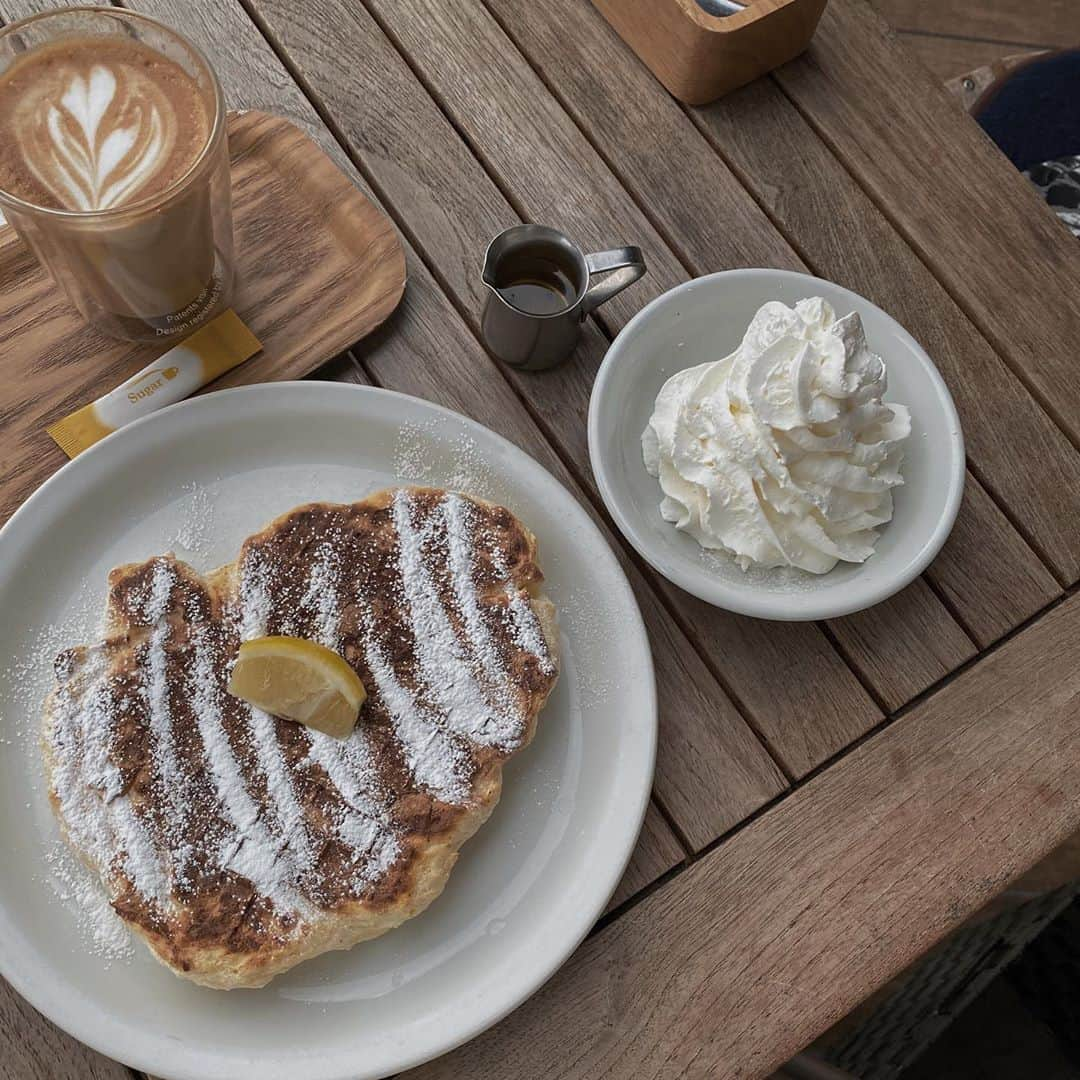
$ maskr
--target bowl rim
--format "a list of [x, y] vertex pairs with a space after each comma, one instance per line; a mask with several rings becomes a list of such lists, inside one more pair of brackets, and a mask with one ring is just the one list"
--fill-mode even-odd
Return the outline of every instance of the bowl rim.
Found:
[[[965, 487], [966, 455], [961, 424], [950, 391], [926, 350], [892, 315], [853, 290], [814, 275], [778, 268], [745, 268], [720, 271], [690, 279], [655, 297], [629, 320], [609, 346], [595, 378], [589, 401], [587, 432], [590, 462], [603, 502], [623, 537], [654, 570], [682, 589], [712, 605], [738, 614], [777, 621], [816, 621], [844, 616], [872, 607], [902, 590], [920, 575], [941, 550], [957, 518]], [[619, 360], [622, 352], [642, 326], [661, 308], [688, 291], [734, 278], [756, 278], [784, 281], [806, 287], [822, 284], [883, 316], [922, 361], [927, 379], [952, 421], [949, 439], [954, 451], [943, 513], [917, 554], [894, 575], [881, 577], [874, 585], [851, 583], [851, 588], [830, 599], [826, 593], [803, 593], [797, 608], [785, 606], [789, 598], [779, 594], [734, 587], [707, 573], [669, 563], [635, 524], [642, 511], [627, 507], [615, 496], [614, 471], [600, 447], [600, 411], [604, 398], [621, 374]]]

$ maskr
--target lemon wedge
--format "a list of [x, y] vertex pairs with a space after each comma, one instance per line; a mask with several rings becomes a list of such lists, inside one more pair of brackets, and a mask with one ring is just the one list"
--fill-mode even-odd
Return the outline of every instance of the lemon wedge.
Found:
[[344, 658], [329, 648], [309, 640], [285, 636], [265, 636], [241, 643], [228, 686], [230, 693], [269, 713], [293, 720], [337, 738], [346, 738], [354, 728], [360, 707], [366, 698], [366, 691], [360, 678]]

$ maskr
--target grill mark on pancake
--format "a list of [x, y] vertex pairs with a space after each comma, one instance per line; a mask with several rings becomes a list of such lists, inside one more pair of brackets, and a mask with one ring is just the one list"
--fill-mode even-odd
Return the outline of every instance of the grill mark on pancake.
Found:
[[173, 871], [179, 884], [190, 885], [189, 866], [193, 858], [193, 847], [186, 835], [191, 804], [187, 796], [187, 781], [174, 745], [172, 726], [171, 688], [168, 673], [168, 647], [173, 632], [169, 622], [170, 604], [176, 582], [175, 572], [166, 560], [159, 558], [153, 561], [149, 591], [139, 615], [151, 628], [149, 640], [140, 657], [140, 680], [153, 747], [153, 760], [162, 802], [162, 827], [168, 836], [168, 846], [173, 857]]
[[245, 641], [265, 635], [271, 606], [268, 569], [258, 549], [250, 549], [245, 545], [241, 566], [238, 610], [240, 640]]
[[447, 802], [459, 802], [468, 797], [472, 762], [464, 750], [443, 727], [437, 713], [424, 707], [398, 680], [392, 667], [374, 637], [370, 612], [366, 607], [362, 609], [364, 623], [362, 646], [366, 664], [374, 680], [374, 689], [393, 725], [395, 734], [403, 749], [406, 762], [415, 780], [437, 797]]
[[393, 864], [401, 853], [393, 821], [377, 798], [378, 779], [363, 729], [358, 727], [345, 741], [314, 731], [309, 731], [310, 759], [322, 768], [339, 794], [345, 808], [336, 824], [336, 833], [355, 853], [360, 863], [354, 870], [354, 879], [359, 887], [366, 887]]
[[306, 872], [314, 863], [315, 855], [312, 850], [305, 817], [285, 762], [284, 754], [276, 735], [276, 721], [263, 711], [249, 705], [244, 709], [255, 748], [255, 759], [265, 778], [267, 805], [277, 824], [279, 836], [301, 872]]
[[[481, 744], [507, 746], [521, 731], [521, 718], [512, 713], [500, 712], [487, 698], [475, 674], [475, 663], [470, 663], [441, 599], [423, 553], [431, 534], [413, 526], [409, 495], [404, 489], [397, 489], [393, 501], [393, 519], [398, 538], [398, 577], [412, 626], [418, 668], [427, 689], [445, 716], [447, 725], [453, 731]], [[438, 523], [433, 515], [426, 528], [433, 529]]]
[[112, 692], [106, 677], [106, 658], [103, 649], [89, 650], [77, 679], [85, 693], [77, 700], [69, 681], [58, 688], [52, 744], [58, 767], [53, 783], [65, 825], [74, 843], [109, 877], [121, 871], [138, 893], [164, 907], [169, 901], [170, 889], [155, 849], [127, 795], [121, 794], [123, 785], [119, 772], [109, 759], [108, 742]]
[[262, 809], [250, 796], [239, 766], [231, 751], [223, 724], [220, 680], [221, 664], [217, 663], [207, 628], [199, 625], [192, 630], [194, 660], [188, 690], [195, 704], [194, 712], [214, 790], [234, 832], [235, 841], [218, 855], [220, 866], [247, 879], [259, 894], [267, 897], [284, 910], [302, 913], [308, 906], [289, 882], [300, 879], [300, 868], [289, 851], [274, 842], [261, 819]]

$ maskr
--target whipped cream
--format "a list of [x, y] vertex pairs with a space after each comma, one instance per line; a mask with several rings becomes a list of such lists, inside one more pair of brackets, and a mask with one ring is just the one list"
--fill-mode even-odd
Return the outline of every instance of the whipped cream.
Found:
[[907, 407], [881, 401], [888, 385], [884, 361], [867, 347], [860, 318], [853, 313], [839, 319], [828, 302], [818, 298], [799, 301], [793, 309], [773, 300], [757, 311], [735, 353], [678, 373], [664, 384], [642, 439], [644, 463], [662, 488], [661, 515], [707, 549], [729, 551], [743, 569], [793, 566], [818, 575], [830, 571], [839, 561], [862, 562], [872, 555], [879, 528], [893, 517], [892, 489], [901, 484], [902, 443], [912, 428]]

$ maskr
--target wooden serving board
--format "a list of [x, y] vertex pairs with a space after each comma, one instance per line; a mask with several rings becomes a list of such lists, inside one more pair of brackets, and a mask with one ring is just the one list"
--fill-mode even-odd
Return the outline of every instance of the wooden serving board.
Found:
[[[320, 147], [288, 120], [260, 112], [230, 113], [229, 130], [237, 269], [236, 311], [260, 339], [264, 350], [206, 388], [301, 377], [367, 335], [387, 318], [402, 297], [406, 275], [404, 254], [393, 224], [341, 172]], [[0, 523], [4, 522], [35, 488], [67, 461], [46, 433], [46, 426], [119, 384], [163, 352], [165, 346], [113, 342], [87, 326], [9, 226], [0, 228], [0, 359]]]

